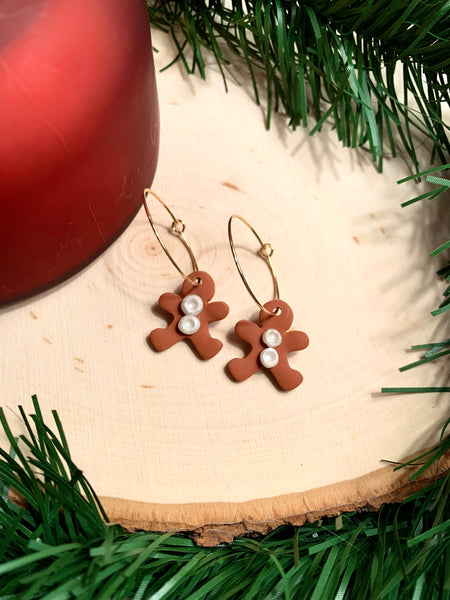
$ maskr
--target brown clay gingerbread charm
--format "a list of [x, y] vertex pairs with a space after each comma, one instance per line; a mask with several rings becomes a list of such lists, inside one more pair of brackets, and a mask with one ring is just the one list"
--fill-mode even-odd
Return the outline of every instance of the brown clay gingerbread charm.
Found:
[[[235, 380], [244, 381], [260, 369], [268, 369], [281, 389], [287, 391], [294, 389], [302, 382], [303, 378], [301, 373], [291, 368], [288, 361], [288, 352], [303, 350], [308, 346], [309, 340], [306, 333], [298, 331], [288, 331], [293, 321], [293, 312], [287, 303], [277, 299], [265, 303], [264, 307], [270, 314], [261, 309], [259, 316], [260, 325], [246, 320], [239, 321], [235, 327], [235, 332], [238, 337], [252, 345], [245, 357], [231, 360], [228, 364], [229, 371]], [[278, 311], [274, 312], [278, 307]]]
[[[182, 339], [189, 339], [201, 358], [210, 359], [220, 351], [223, 345], [221, 341], [211, 337], [209, 330], [209, 323], [220, 320], [226, 317], [229, 311], [228, 305], [223, 302], [210, 302], [215, 292], [215, 285], [211, 276], [203, 271], [193, 271], [184, 282], [182, 288], [182, 295], [171, 293], [163, 293], [159, 299], [159, 306], [170, 314], [173, 318], [166, 328], [153, 329], [149, 337], [154, 348], [158, 351], [166, 350]], [[196, 286], [191, 282], [199, 282]]]

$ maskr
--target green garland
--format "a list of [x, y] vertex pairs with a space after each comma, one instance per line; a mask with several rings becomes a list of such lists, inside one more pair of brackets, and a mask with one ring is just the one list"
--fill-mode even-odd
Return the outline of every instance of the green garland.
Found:
[[[262, 86], [267, 104], [267, 126], [273, 109], [288, 114], [291, 127], [308, 126], [312, 119], [311, 135], [319, 130], [330, 119], [339, 138], [346, 147], [367, 144], [381, 171], [386, 145], [394, 157], [400, 144], [405, 149], [419, 171], [417, 132], [429, 139], [432, 145], [430, 164], [438, 157], [441, 163], [447, 162], [450, 150], [449, 125], [443, 118], [443, 109], [450, 105], [448, 74], [450, 67], [450, 3], [446, 0], [246, 0], [194, 0], [147, 0], [149, 14], [152, 25], [170, 33], [178, 52], [175, 60], [181, 60], [189, 73], [199, 72], [205, 78], [205, 51], [213, 54], [226, 82], [226, 71], [232, 72], [231, 60], [240, 57], [244, 61], [253, 84], [255, 98], [258, 103]], [[259, 73], [264, 74], [265, 86], [259, 85]]]
[[[21, 436], [21, 446], [10, 429], [4, 414], [0, 409], [0, 422], [11, 444], [11, 453], [0, 450], [0, 481], [4, 485], [0, 500], [0, 600], [238, 600], [344, 600], [393, 599], [436, 600], [450, 597], [449, 559], [450, 545], [450, 474], [398, 505], [384, 506], [378, 514], [350, 514], [297, 528], [283, 527], [262, 539], [236, 539], [232, 544], [212, 549], [197, 548], [188, 537], [171, 534], [143, 533], [128, 534], [119, 526], [110, 524], [95, 494], [79, 468], [73, 463], [61, 423], [54, 411], [56, 433], [44, 422], [37, 399], [33, 398], [35, 413], [29, 417], [19, 408], [28, 434]], [[7, 496], [11, 486], [21, 494], [24, 507], [17, 506]], [[450, 447], [444, 437], [435, 449], [435, 458]]]

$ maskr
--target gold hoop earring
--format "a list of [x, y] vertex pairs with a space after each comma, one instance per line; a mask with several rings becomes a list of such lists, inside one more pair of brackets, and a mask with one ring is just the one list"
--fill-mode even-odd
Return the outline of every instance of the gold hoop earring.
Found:
[[183, 221], [177, 218], [171, 210], [161, 198], [152, 190], [148, 188], [144, 190], [144, 198], [143, 203], [146, 214], [150, 224], [159, 243], [167, 256], [174, 266], [184, 279], [190, 282], [193, 286], [198, 285], [198, 282], [191, 281], [189, 278], [181, 269], [170, 253], [159, 232], [156, 226], [150, 211], [148, 207], [147, 200], [148, 195], [151, 195], [159, 201], [172, 218], [172, 224], [171, 226], [172, 232], [178, 235], [182, 241], [190, 257], [193, 267], [193, 271], [198, 271], [198, 265], [193, 252], [192, 248], [188, 242], [184, 233], [185, 229], [185, 225]]
[[259, 254], [267, 263], [270, 269], [272, 275], [274, 287], [274, 299], [279, 299], [279, 290], [278, 279], [271, 258], [273, 254], [273, 249], [270, 243], [264, 243], [258, 234], [248, 221], [239, 215], [233, 214], [228, 221], [228, 237], [230, 246], [234, 261], [243, 282], [247, 290], [259, 308], [267, 314], [271, 314], [257, 298], [254, 293], [243, 271], [238, 258], [232, 234], [232, 219], [238, 219], [246, 225], [252, 232], [257, 239], [260, 245]]
[[[152, 331], [149, 337], [151, 343], [155, 350], [164, 351], [183, 339], [189, 340], [201, 358], [210, 359], [218, 353], [223, 346], [221, 341], [211, 336], [209, 330], [209, 324], [227, 317], [229, 306], [224, 302], [210, 302], [215, 292], [215, 284], [213, 279], [207, 272], [199, 270], [193, 251], [185, 236], [185, 225], [183, 221], [177, 218], [165, 203], [156, 193], [149, 189], [144, 189], [143, 203], [148, 220], [159, 243], [167, 256], [184, 280], [181, 295], [173, 293], [165, 293], [161, 295], [158, 302], [160, 307], [172, 317], [166, 328], [159, 328]], [[156, 226], [148, 206], [147, 201], [149, 194], [157, 199], [172, 217], [172, 232], [179, 236], [189, 255], [194, 269], [192, 273], [186, 275], [179, 266], [167, 248]]]
[[[309, 344], [309, 339], [306, 333], [299, 331], [288, 331], [293, 321], [293, 312], [289, 305], [279, 298], [279, 290], [278, 281], [272, 260], [273, 250], [271, 244], [263, 243], [259, 235], [246, 219], [239, 215], [232, 215], [228, 222], [228, 234], [230, 246], [234, 261], [241, 278], [247, 290], [260, 309], [259, 316], [259, 324], [246, 320], [239, 321], [235, 326], [235, 332], [237, 337], [250, 344], [251, 348], [244, 357], [232, 359], [227, 365], [230, 373], [236, 381], [244, 381], [261, 369], [271, 374], [278, 385], [282, 390], [287, 391], [294, 389], [303, 382], [303, 375], [298, 371], [291, 368], [288, 361], [288, 353], [306, 348]], [[267, 263], [271, 271], [274, 287], [274, 298], [263, 304], [258, 300], [247, 280], [240, 264], [237, 254], [232, 233], [232, 219], [239, 219], [250, 229], [259, 242], [260, 246], [258, 253]]]

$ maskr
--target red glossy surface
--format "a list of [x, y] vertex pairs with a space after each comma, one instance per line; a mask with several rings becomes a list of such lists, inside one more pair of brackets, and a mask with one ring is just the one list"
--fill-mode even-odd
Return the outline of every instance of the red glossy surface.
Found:
[[149, 25], [145, 1], [136, 0], [0, 0], [0, 303], [8, 302], [44, 289], [76, 272], [103, 251], [127, 226], [141, 205], [142, 189], [151, 184], [156, 167], [159, 141], [159, 115]]

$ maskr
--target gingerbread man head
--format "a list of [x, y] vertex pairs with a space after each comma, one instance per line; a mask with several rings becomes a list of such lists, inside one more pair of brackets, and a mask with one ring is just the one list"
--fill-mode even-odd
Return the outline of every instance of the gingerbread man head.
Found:
[[293, 322], [293, 311], [287, 303], [277, 298], [266, 303], [264, 307], [272, 314], [268, 314], [265, 310], [260, 310], [259, 317], [260, 324], [263, 329], [272, 328], [282, 331], [287, 331], [291, 326]]
[[[212, 299], [215, 293], [215, 284], [213, 279], [207, 272], [201, 271], [195, 271], [189, 275], [189, 279], [185, 280], [182, 286], [182, 296], [195, 295], [201, 298], [205, 303]], [[198, 285], [194, 285], [190, 282], [194, 282]]]

